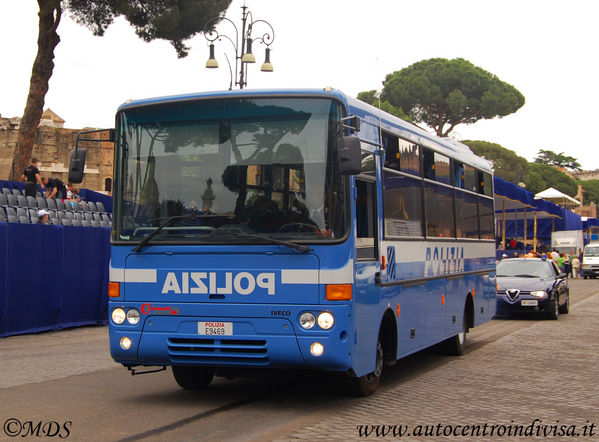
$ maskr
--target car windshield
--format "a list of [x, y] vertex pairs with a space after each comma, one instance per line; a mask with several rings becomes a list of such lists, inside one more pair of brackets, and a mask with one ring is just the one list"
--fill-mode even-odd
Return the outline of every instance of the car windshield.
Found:
[[119, 113], [117, 133], [117, 176], [121, 177], [115, 188], [116, 240], [138, 242], [171, 217], [178, 216], [153, 237], [152, 241], [228, 243], [255, 242], [260, 239], [249, 235], [267, 236], [288, 241], [319, 241], [336, 240], [346, 235], [345, 178], [333, 173], [332, 150], [335, 129], [341, 115], [341, 106], [330, 99], [308, 98], [245, 98], [191, 101], [133, 108]]
[[584, 256], [590, 257], [594, 257], [599, 256], [599, 247], [589, 247], [587, 246], [584, 252]]
[[497, 265], [497, 277], [519, 277], [542, 278], [552, 277], [554, 274], [550, 263], [546, 261], [511, 260], [502, 260]]

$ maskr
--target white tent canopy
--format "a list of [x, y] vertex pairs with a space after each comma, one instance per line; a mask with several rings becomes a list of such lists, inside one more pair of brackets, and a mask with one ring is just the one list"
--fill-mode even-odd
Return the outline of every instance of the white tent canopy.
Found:
[[578, 206], [581, 205], [581, 202], [558, 190], [552, 187], [551, 187], [541, 192], [536, 194], [534, 198], [537, 199], [542, 199], [551, 201], [565, 208]]

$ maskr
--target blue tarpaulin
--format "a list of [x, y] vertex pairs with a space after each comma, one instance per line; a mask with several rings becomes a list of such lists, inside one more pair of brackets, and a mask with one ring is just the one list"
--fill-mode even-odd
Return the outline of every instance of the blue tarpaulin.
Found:
[[110, 255], [110, 229], [27, 224], [0, 223], [0, 337], [32, 332], [61, 329], [65, 327], [105, 323], [107, 319], [107, 302], [108, 270]]

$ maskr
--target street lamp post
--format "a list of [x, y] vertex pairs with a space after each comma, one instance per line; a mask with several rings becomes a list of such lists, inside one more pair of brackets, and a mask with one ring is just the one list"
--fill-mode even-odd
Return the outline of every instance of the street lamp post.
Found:
[[[247, 65], [256, 61], [252, 46], [254, 42], [259, 42], [265, 45], [265, 60], [261, 67], [261, 72], [273, 72], [273, 67], [270, 61], [270, 46], [274, 40], [274, 30], [270, 23], [264, 20], [254, 20], [252, 14], [244, 4], [242, 7], [242, 17], [241, 34], [233, 21], [223, 16], [215, 17], [209, 20], [206, 24], [204, 31], [204, 35], [209, 43], [209, 58], [206, 63], [206, 68], [214, 69], [219, 67], [218, 62], [215, 57], [215, 41], [225, 39], [231, 43], [235, 53], [235, 65], [234, 76], [228, 56], [225, 54], [229, 67], [231, 78], [229, 90], [233, 88], [233, 82], [242, 90], [247, 84]], [[215, 23], [222, 20], [231, 24], [235, 32], [233, 38], [225, 34], [221, 34], [216, 28], [210, 29]], [[256, 26], [266, 28], [263, 33], [254, 33]]]

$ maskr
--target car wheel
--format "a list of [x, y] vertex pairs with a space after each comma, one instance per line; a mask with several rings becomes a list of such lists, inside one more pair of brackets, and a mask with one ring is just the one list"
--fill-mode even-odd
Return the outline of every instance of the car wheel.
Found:
[[215, 371], [214, 368], [207, 367], [187, 366], [172, 366], [172, 371], [174, 379], [181, 388], [188, 390], [198, 390], [206, 388], [213, 380]]
[[550, 305], [550, 309], [548, 314], [548, 318], [552, 320], [557, 320], [559, 317], [559, 302], [557, 296], [552, 302]]
[[467, 327], [466, 312], [464, 312], [462, 324], [462, 329], [459, 333], [443, 342], [443, 346], [447, 354], [457, 356], [463, 355], [465, 348], [466, 336], [468, 328]]
[[355, 396], [363, 397], [372, 395], [377, 389], [379, 385], [384, 362], [384, 354], [382, 345], [379, 338], [377, 343], [376, 360], [375, 369], [373, 372], [357, 378], [349, 378], [349, 391]]
[[570, 300], [569, 291], [566, 296], [566, 300], [563, 306], [560, 307], [559, 312], [559, 313], [564, 314], [568, 314], [569, 312], [569, 304]]

